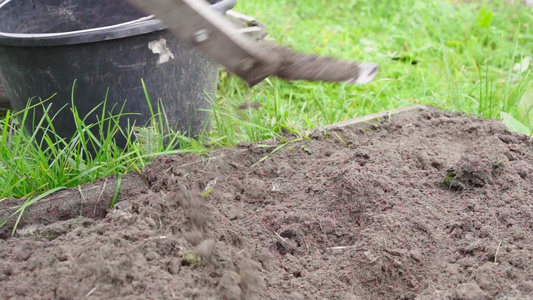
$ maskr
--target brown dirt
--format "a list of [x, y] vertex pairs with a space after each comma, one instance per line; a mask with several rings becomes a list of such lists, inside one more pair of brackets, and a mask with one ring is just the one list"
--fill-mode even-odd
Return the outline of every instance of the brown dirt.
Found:
[[412, 299], [533, 299], [533, 140], [510, 132], [502, 124], [430, 109], [406, 118], [393, 118], [371, 126], [370, 131], [348, 127], [314, 132], [309, 141], [291, 143], [262, 163], [251, 166], [273, 149], [249, 145], [223, 151], [228, 156], [225, 160], [209, 161], [184, 168], [179, 166], [199, 158], [191, 155], [160, 158], [143, 173], [151, 189], [128, 198], [101, 220], [83, 219], [66, 220], [45, 226], [24, 227], [16, 237], [0, 241], [0, 298], [5, 299]]

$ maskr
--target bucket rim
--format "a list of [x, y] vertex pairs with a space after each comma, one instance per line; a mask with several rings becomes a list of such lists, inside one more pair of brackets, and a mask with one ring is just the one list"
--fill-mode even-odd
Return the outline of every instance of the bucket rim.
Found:
[[[154, 15], [150, 15], [129, 21], [111, 25], [92, 28], [79, 30], [49, 33], [13, 33], [0, 31], [0, 46], [50, 46], [88, 43], [123, 38], [165, 30], [166, 28], [159, 19], [156, 19]], [[235, 5], [236, 0], [222, 0], [211, 5], [215, 9], [223, 14]], [[0, 10], [13, 0], [0, 1]]]

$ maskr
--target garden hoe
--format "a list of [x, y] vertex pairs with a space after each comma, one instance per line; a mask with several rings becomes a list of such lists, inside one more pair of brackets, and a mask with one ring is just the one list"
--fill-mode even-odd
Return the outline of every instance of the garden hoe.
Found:
[[174, 33], [178, 38], [204, 52], [212, 59], [224, 67], [230, 72], [242, 78], [249, 86], [253, 86], [270, 76], [275, 76], [287, 80], [299, 80], [352, 83], [361, 85], [369, 82], [377, 75], [378, 66], [373, 63], [358, 63], [339, 60], [331, 57], [300, 53], [291, 50], [282, 46], [252, 38], [243, 32], [236, 24], [213, 9], [207, 1], [199, 0], [127, 0], [139, 9], [162, 21], [170, 31]]

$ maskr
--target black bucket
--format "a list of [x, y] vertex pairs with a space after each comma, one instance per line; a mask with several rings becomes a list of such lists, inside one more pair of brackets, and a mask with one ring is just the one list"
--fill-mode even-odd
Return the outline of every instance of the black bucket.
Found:
[[[219, 66], [209, 60], [204, 54], [180, 41], [158, 20], [139, 11], [124, 0], [0, 0], [0, 79], [4, 85], [15, 112], [26, 108], [29, 99], [46, 99], [55, 94], [49, 101], [52, 105], [49, 116], [57, 115], [53, 121], [56, 133], [67, 140], [72, 137], [76, 130], [71, 110], [71, 100], [86, 124], [94, 124], [102, 115], [102, 111], [93, 109], [106, 100], [106, 107], [114, 115], [120, 110], [128, 116], [119, 119], [122, 129], [133, 122], [138, 126], [146, 126], [151, 114], [141, 80], [145, 83], [152, 107], [156, 110], [159, 98], [163, 104], [169, 124], [173, 129], [194, 137], [208, 126], [209, 97], [216, 93]], [[236, 0], [209, 0], [210, 4], [222, 14], [234, 6]], [[116, 134], [117, 144], [124, 148], [126, 140], [121, 134]], [[34, 110], [35, 120], [41, 120], [43, 107]], [[34, 131], [33, 124], [26, 122], [26, 127], [30, 132]]]

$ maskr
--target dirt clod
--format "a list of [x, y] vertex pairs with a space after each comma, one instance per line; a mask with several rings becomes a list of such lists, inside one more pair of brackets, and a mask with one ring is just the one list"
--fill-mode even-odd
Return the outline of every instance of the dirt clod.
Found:
[[486, 299], [487, 296], [476, 283], [462, 283], [464, 284], [459, 284], [456, 290], [455, 295], [455, 299], [466, 300], [481, 300]]
[[261, 163], [255, 164], [273, 149], [245, 143], [236, 149], [222, 150], [223, 158], [206, 160], [191, 154], [159, 158], [142, 173], [150, 190], [128, 193], [104, 219], [94, 221], [82, 218], [23, 228], [17, 236], [0, 241], [0, 299], [69, 299], [312, 299], [368, 300], [373, 299], [532, 299], [533, 292], [533, 141], [525, 136], [508, 132], [501, 123], [430, 109], [407, 117], [382, 119], [367, 130], [346, 127], [312, 133], [312, 138], [284, 147]]

